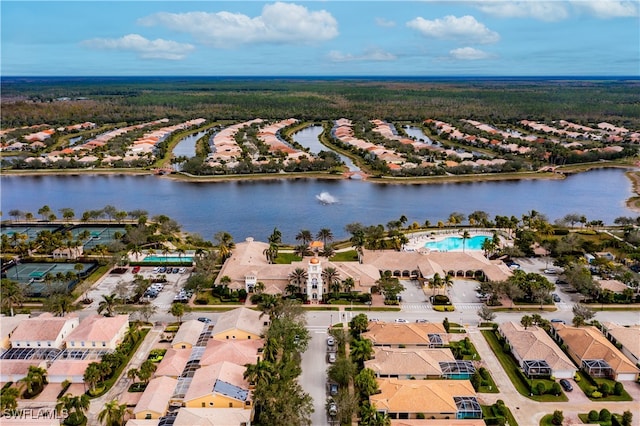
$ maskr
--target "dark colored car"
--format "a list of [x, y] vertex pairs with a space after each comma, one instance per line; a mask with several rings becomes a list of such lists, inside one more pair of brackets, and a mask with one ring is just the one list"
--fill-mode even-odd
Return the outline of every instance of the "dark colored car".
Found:
[[332, 396], [333, 396], [337, 395], [338, 391], [338, 385], [335, 383], [328, 383], [328, 393]]
[[565, 391], [569, 392], [573, 390], [573, 388], [570, 382], [566, 379], [561, 379], [559, 382], [562, 387]]

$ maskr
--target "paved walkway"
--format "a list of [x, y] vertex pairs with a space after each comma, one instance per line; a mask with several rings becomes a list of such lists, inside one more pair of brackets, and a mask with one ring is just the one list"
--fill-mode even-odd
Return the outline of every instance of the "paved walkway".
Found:
[[150, 351], [159, 340], [162, 333], [162, 327], [156, 326], [149, 331], [133, 356], [127, 365], [122, 371], [122, 373], [110, 390], [102, 396], [91, 400], [90, 408], [87, 414], [88, 421], [87, 422], [88, 425], [99, 425], [97, 418], [99, 413], [104, 407], [105, 403], [109, 402], [115, 399], [119, 400], [119, 396], [126, 391], [131, 382], [126, 376], [127, 371], [132, 368], [139, 368], [142, 363], [147, 359]]
[[[552, 414], [554, 410], [560, 410], [564, 412], [565, 424], [581, 424], [577, 414], [587, 413], [591, 410], [598, 410], [606, 408], [613, 413], [621, 414], [629, 409], [634, 415], [633, 426], [640, 426], [640, 384], [624, 382], [625, 388], [635, 400], [628, 402], [592, 402], [583, 394], [579, 387], [575, 387], [573, 392], [568, 394], [570, 400], [566, 402], [547, 402], [543, 403], [531, 400], [519, 394], [485, 339], [476, 327], [468, 327], [468, 336], [475, 346], [482, 359], [486, 364], [500, 390], [499, 394], [479, 394], [479, 401], [484, 404], [493, 404], [497, 399], [502, 399], [512, 412], [520, 426], [537, 426], [544, 415]], [[579, 393], [583, 395], [582, 396], [572, 396]]]

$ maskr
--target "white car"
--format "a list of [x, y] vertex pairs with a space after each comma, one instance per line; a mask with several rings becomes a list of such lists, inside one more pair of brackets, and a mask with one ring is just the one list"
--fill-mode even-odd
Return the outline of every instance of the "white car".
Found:
[[179, 267], [179, 272], [180, 274], [184, 274], [186, 272], [186, 268], [185, 267], [181, 267], [180, 269]]
[[544, 273], [547, 274], [552, 275], [557, 274], [557, 270], [553, 268], [548, 268], [544, 270]]
[[394, 320], [396, 321], [394, 322], [399, 323], [408, 323], [409, 321], [405, 319], [399, 318]]

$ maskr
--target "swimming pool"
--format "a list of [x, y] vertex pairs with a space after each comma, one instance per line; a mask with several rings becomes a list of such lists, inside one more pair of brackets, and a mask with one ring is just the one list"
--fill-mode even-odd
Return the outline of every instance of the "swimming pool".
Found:
[[175, 255], [164, 256], [150, 255], [152, 256], [147, 255], [141, 262], [146, 263], [177, 263], [175, 262], [183, 263], [193, 263], [193, 256], [187, 256], [189, 255], [179, 257]]
[[[463, 239], [459, 236], [452, 236], [439, 241], [426, 242], [424, 247], [432, 250], [444, 252], [449, 251], [463, 251]], [[486, 239], [491, 238], [483, 235], [477, 235], [465, 240], [464, 245], [464, 250], [482, 250], [482, 245]]]

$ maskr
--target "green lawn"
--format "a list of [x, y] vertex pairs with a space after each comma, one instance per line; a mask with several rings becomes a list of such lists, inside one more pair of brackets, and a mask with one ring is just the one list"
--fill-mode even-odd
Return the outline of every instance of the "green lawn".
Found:
[[[541, 395], [531, 395], [528, 386], [522, 379], [519, 373], [519, 367], [511, 355], [504, 352], [500, 343], [499, 342], [495, 332], [488, 330], [482, 330], [481, 332], [485, 338], [518, 392], [522, 395], [533, 400], [541, 402], [561, 402], [568, 401], [567, 396], [563, 393], [559, 396], [549, 394]], [[548, 389], [553, 381], [549, 380], [545, 380], [544, 383]], [[536, 381], [532, 384], [535, 386]]]
[[505, 406], [506, 412], [506, 416], [501, 416], [497, 413], [496, 404], [489, 406], [485, 405], [481, 405], [483, 415], [483, 419], [499, 417], [502, 418], [506, 417], [507, 422], [511, 426], [519, 426], [511, 411], [508, 407]]
[[275, 260], [276, 265], [277, 264], [290, 264], [294, 261], [299, 261], [302, 259], [301, 258], [293, 253], [283, 252], [279, 253]]
[[338, 252], [334, 255], [334, 256], [330, 258], [330, 261], [357, 261], [358, 259], [357, 252], [354, 250], [348, 250], [350, 251]]
[[[577, 382], [578, 385], [588, 398], [593, 401], [632, 401], [633, 399], [625, 389], [621, 395], [614, 395], [612, 394], [607, 397], [593, 398], [590, 396], [593, 386], [584, 372], [578, 371], [577, 373], [580, 378]], [[612, 380], [596, 378], [595, 381], [599, 384], [605, 383], [609, 384], [609, 388], [613, 391], [615, 381]]]

